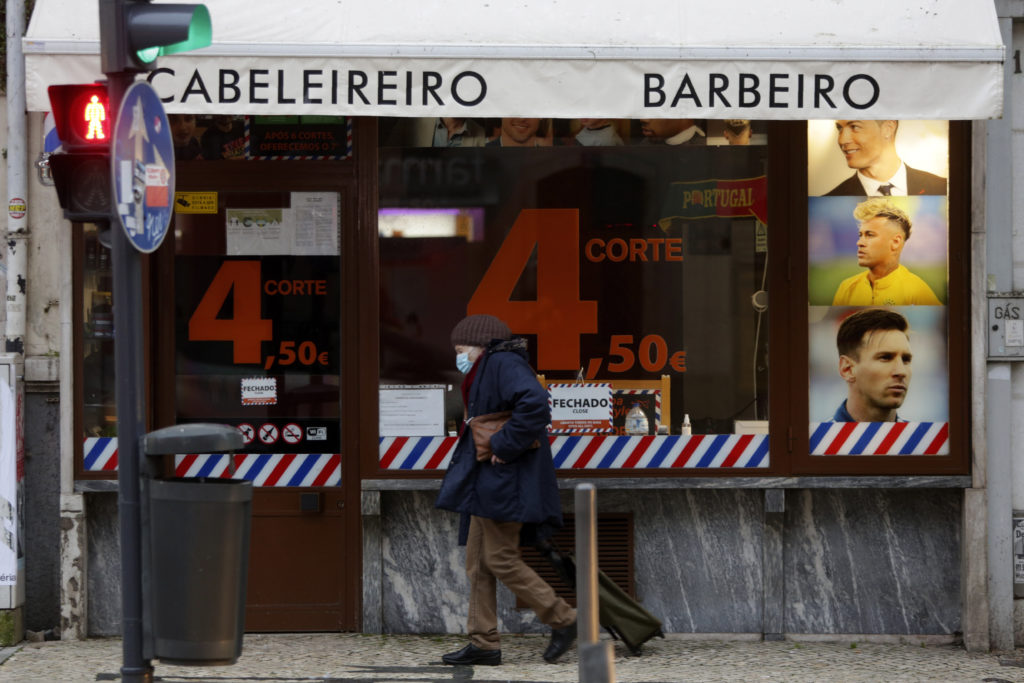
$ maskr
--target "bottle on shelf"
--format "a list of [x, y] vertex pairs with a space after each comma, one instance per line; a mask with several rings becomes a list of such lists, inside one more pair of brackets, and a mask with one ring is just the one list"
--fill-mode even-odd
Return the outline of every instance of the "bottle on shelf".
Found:
[[639, 402], [635, 402], [627, 414], [625, 420], [625, 433], [628, 435], [645, 435], [649, 434], [649, 425], [647, 417], [640, 406]]
[[692, 431], [690, 419], [688, 413], [684, 415], [684, 419], [681, 428], [681, 435], [686, 436], [692, 435]]

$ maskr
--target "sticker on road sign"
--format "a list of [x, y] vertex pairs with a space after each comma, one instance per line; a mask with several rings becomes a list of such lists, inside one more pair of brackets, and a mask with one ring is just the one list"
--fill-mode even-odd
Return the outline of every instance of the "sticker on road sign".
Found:
[[277, 425], [266, 423], [259, 428], [259, 438], [262, 443], [270, 445], [277, 442], [280, 435]]
[[146, 205], [152, 207], [165, 207], [169, 206], [169, 189], [170, 173], [163, 165], [157, 164], [148, 164], [145, 166], [146, 176], [145, 183]]
[[306, 439], [309, 441], [327, 441], [327, 428], [323, 426], [317, 427], [306, 427]]
[[242, 423], [237, 426], [238, 431], [240, 432], [246, 445], [251, 444], [255, 437], [255, 430], [253, 426], [247, 423]]
[[285, 425], [282, 431], [282, 435], [285, 441], [290, 444], [298, 444], [302, 439], [302, 430], [298, 424], [290, 423]]

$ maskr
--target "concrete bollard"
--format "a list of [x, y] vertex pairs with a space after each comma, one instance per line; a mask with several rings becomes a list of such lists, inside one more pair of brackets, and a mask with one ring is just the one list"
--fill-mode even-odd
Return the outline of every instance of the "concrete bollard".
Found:
[[576, 544], [578, 651], [579, 664], [578, 679], [581, 683], [614, 683], [614, 663], [612, 643], [599, 640], [599, 616], [598, 603], [596, 505], [596, 491], [593, 483], [578, 484], [575, 491]]

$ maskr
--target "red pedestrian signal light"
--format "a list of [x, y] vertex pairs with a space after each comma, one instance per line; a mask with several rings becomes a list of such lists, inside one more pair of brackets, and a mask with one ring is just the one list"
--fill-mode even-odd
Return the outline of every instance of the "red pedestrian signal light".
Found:
[[110, 148], [115, 115], [110, 112], [106, 86], [101, 83], [50, 86], [48, 90], [55, 124], [63, 153], [50, 155], [49, 163], [60, 203], [67, 219], [73, 221], [101, 223], [109, 221], [112, 205]]
[[67, 153], [83, 150], [109, 146], [114, 116], [109, 112], [107, 90], [104, 84], [89, 84], [87, 85], [56, 85], [48, 88], [55, 125], [62, 144], [63, 151]]
[[89, 96], [89, 102], [84, 107], [84, 114], [83, 118], [87, 128], [85, 136], [85, 140], [99, 142], [108, 138], [107, 119], [106, 113], [107, 109], [106, 102], [100, 100], [99, 95], [93, 94]]

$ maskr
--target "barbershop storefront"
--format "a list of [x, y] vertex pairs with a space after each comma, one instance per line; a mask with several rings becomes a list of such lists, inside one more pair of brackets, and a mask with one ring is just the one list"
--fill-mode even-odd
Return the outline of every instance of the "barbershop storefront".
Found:
[[[464, 628], [463, 578], [454, 517], [432, 506], [461, 424], [461, 395], [448, 332], [467, 312], [496, 314], [529, 343], [530, 361], [552, 395], [552, 448], [568, 513], [572, 487], [582, 479], [597, 481], [602, 550], [624, 586], [664, 621], [666, 632], [782, 635], [827, 634], [907, 635], [949, 641], [978, 626], [968, 574], [979, 561], [969, 491], [978, 487], [972, 416], [972, 262], [974, 222], [972, 123], [1001, 115], [1004, 47], [992, 4], [981, 0], [941, 3], [941, 12], [883, 7], [853, 17], [807, 2], [797, 23], [786, 9], [751, 8], [758, 21], [731, 25], [694, 4], [664, 0], [642, 10], [572, 2], [541, 8], [533, 19], [508, 6], [469, 7], [443, 21], [408, 3], [305, 3], [282, 21], [237, 2], [213, 0], [214, 46], [161, 62], [149, 79], [165, 102], [176, 138], [177, 178], [173, 232], [146, 264], [150, 427], [209, 420], [237, 425], [248, 445], [241, 454], [182, 453], [166, 463], [179, 476], [238, 476], [256, 484], [247, 622], [250, 631], [458, 632]], [[109, 260], [95, 225], [74, 226], [73, 273], [73, 419], [72, 451], [61, 455], [85, 510], [88, 599], [83, 612], [86, 634], [116, 633], [116, 583], [95, 567], [115, 562], [117, 448]], [[46, 111], [46, 84], [96, 79], [97, 59], [68, 56], [95, 43], [60, 31], [57, 3], [38, 0], [26, 42], [30, 110]], [[505, 594], [501, 622], [513, 633], [540, 627]], [[638, 406], [647, 427], [627, 433], [625, 415]], [[894, 15], [884, 36], [864, 17]]]

